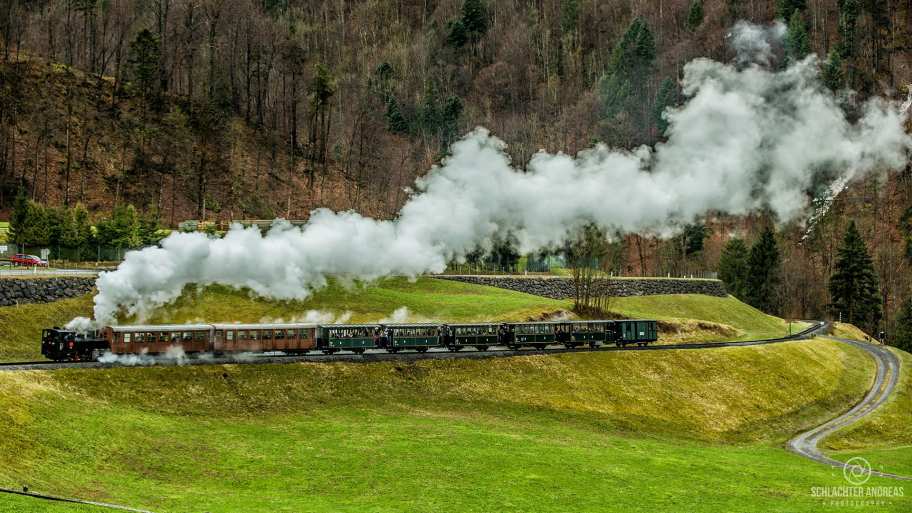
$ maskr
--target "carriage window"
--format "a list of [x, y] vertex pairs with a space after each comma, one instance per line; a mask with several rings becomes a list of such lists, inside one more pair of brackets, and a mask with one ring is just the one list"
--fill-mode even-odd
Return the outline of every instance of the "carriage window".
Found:
[[234, 332], [232, 331], [226, 331], [225, 333], [226, 341], [233, 341], [234, 339]]
[[126, 343], [130, 343], [131, 341], [131, 333], [124, 333], [123, 336], [123, 341]]
[[192, 340], [192, 333], [190, 332], [183, 332], [183, 336], [182, 337], [184, 341], [188, 341]]
[[249, 334], [249, 339], [252, 340], [258, 340], [259, 338], [259, 334], [257, 330], [251, 330], [247, 333]]
[[237, 338], [240, 339], [246, 339], [247, 337], [247, 332], [243, 330], [241, 330], [237, 332]]
[[200, 332], [196, 332], [195, 339], [198, 341], [202, 341], [207, 339], [207, 333], [202, 331], [198, 331]]
[[275, 333], [275, 337], [273, 337], [277, 340], [280, 340], [285, 338], [285, 330], [276, 330]]
[[261, 333], [263, 341], [264, 340], [268, 340], [272, 338], [272, 330], [263, 330]]
[[159, 332], [158, 339], [159, 342], [167, 342], [168, 340], [168, 333], [166, 332]]
[[156, 340], [156, 334], [151, 332], [149, 332], [145, 334], [145, 342], [150, 343], [154, 343]]

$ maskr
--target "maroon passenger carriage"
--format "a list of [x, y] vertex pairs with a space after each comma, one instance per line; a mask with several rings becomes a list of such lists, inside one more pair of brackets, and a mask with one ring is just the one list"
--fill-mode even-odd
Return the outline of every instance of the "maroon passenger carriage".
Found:
[[173, 348], [179, 347], [186, 353], [205, 353], [224, 354], [248, 352], [265, 352], [280, 351], [288, 353], [306, 352], [316, 346], [316, 324], [304, 323], [283, 323], [281, 324], [192, 324], [109, 326], [104, 328], [102, 332], [103, 337], [109, 344], [110, 352], [117, 354], [163, 354]]

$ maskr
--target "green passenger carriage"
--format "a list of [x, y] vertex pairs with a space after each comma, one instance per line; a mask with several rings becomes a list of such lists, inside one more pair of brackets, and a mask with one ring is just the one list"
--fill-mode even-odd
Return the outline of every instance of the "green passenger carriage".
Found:
[[412, 349], [422, 352], [427, 351], [427, 349], [441, 345], [442, 331], [440, 325], [434, 324], [393, 324], [386, 325], [387, 349], [391, 352], [396, 352], [405, 349]]
[[617, 335], [616, 340], [616, 346], [623, 347], [631, 343], [635, 343], [639, 346], [646, 346], [648, 342], [657, 341], [657, 321], [653, 320], [647, 320], [636, 319], [632, 320], [623, 320], [613, 321], [617, 324], [616, 331]]
[[378, 346], [378, 342], [383, 338], [382, 326], [365, 324], [359, 325], [355, 324], [347, 325], [339, 324], [337, 325], [320, 325], [318, 331], [318, 348], [329, 354], [344, 350], [352, 351], [359, 354]]
[[450, 350], [457, 351], [465, 347], [470, 347], [474, 346], [478, 351], [485, 351], [491, 346], [499, 345], [500, 330], [500, 326], [496, 324], [486, 323], [481, 324], [450, 324], [445, 326], [445, 341], [446, 345]]

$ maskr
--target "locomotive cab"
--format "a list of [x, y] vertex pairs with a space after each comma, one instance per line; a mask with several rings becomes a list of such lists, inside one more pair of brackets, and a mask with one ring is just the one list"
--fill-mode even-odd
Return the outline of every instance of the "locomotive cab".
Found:
[[94, 360], [108, 348], [107, 341], [99, 336], [98, 332], [79, 333], [75, 331], [56, 327], [48, 329], [43, 329], [41, 351], [46, 358], [57, 361], [69, 361]]

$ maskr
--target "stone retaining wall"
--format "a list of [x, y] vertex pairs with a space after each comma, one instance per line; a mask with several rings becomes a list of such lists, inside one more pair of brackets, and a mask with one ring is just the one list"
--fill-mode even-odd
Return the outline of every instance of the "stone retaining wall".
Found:
[[20, 303], [44, 303], [83, 295], [91, 292], [95, 284], [95, 278], [73, 277], [51, 277], [47, 278], [0, 278], [0, 306], [8, 306]]
[[[618, 297], [669, 294], [701, 294], [722, 297], [728, 296], [723, 283], [719, 280], [697, 279], [646, 279], [626, 278], [603, 280], [598, 286], [607, 287], [609, 295]], [[437, 278], [507, 289], [555, 299], [573, 298], [575, 294], [572, 278], [547, 276], [498, 276], [438, 275]]]

